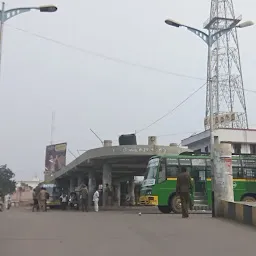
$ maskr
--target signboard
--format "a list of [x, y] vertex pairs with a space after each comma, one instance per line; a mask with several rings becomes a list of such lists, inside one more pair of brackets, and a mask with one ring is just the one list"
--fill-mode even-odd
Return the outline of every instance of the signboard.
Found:
[[52, 173], [55, 172], [59, 170], [66, 165], [66, 155], [67, 143], [62, 143], [60, 144], [56, 144], [47, 146], [46, 148], [45, 167], [45, 171], [48, 172]]
[[167, 165], [176, 165], [174, 166], [178, 165], [178, 159], [167, 158], [166, 161], [167, 161]]
[[179, 161], [180, 165], [185, 166], [191, 166], [191, 159], [179, 159]]
[[192, 159], [192, 166], [206, 166], [206, 164], [205, 159]]
[[54, 184], [43, 184], [42, 187], [47, 188], [53, 188], [57, 186]]

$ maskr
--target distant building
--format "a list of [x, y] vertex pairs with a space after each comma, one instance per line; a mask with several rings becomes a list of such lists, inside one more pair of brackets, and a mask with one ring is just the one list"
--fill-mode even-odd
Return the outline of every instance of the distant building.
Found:
[[23, 186], [27, 187], [31, 187], [33, 189], [41, 182], [43, 182], [36, 176], [30, 180], [18, 181], [16, 183], [16, 188], [25, 187]]
[[[214, 136], [218, 136], [220, 143], [231, 143], [233, 152], [235, 154], [256, 154], [256, 129], [238, 129], [224, 128], [214, 130]], [[201, 152], [206, 153], [210, 152], [210, 131], [208, 130], [197, 134], [184, 139], [181, 142], [182, 145], [187, 147], [195, 152], [199, 153]]]
[[30, 180], [18, 181], [16, 183], [16, 190], [13, 194], [12, 197], [12, 201], [19, 201], [17, 202], [24, 201], [28, 201], [32, 199], [32, 191], [38, 184], [42, 182], [39, 178], [35, 176], [35, 177]]

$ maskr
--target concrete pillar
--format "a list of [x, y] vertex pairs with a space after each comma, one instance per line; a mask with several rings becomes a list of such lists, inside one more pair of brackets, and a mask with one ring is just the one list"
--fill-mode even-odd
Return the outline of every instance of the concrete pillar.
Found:
[[105, 147], [111, 147], [112, 145], [112, 140], [104, 140], [103, 145]]
[[133, 205], [135, 205], [135, 185], [134, 176], [129, 182], [129, 189], [130, 203]]
[[96, 190], [96, 183], [95, 170], [90, 170], [88, 174], [88, 206], [91, 207], [92, 205], [92, 203], [93, 195]]
[[76, 183], [76, 179], [73, 177], [71, 177], [70, 180], [70, 187], [69, 188], [70, 192], [73, 192], [75, 189]]
[[84, 185], [84, 177], [81, 173], [79, 176], [78, 174], [77, 181], [78, 184], [77, 185], [78, 187], [82, 185], [83, 183]]
[[115, 190], [115, 195], [114, 195], [116, 199], [116, 206], [120, 206], [121, 200], [121, 184], [119, 180], [117, 180], [114, 182]]
[[112, 169], [110, 165], [108, 164], [104, 164], [103, 167], [103, 182], [102, 180], [103, 188], [103, 206], [106, 206], [106, 203], [107, 197], [105, 192], [106, 186], [107, 183], [111, 189], [112, 185]]
[[227, 143], [218, 143], [218, 139], [219, 138], [215, 137], [214, 154], [214, 163], [215, 167], [214, 180], [214, 208], [216, 216], [218, 216], [220, 212], [221, 208], [221, 200], [225, 200], [227, 201], [234, 202], [233, 182], [232, 165], [232, 148], [231, 144]]

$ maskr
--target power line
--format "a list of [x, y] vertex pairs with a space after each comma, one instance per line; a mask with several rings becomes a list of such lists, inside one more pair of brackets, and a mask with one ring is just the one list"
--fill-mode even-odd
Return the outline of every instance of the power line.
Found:
[[[205, 78], [201, 78], [173, 72], [159, 69], [154, 67], [143, 65], [126, 61], [126, 60], [105, 55], [101, 53], [95, 52], [81, 48], [77, 47], [73, 45], [67, 44], [57, 40], [40, 35], [36, 33], [31, 32], [27, 30], [12, 26], [8, 24], [6, 25], [8, 26], [19, 31], [26, 33], [44, 40], [52, 42], [68, 48], [82, 52], [86, 54], [89, 54], [96, 57], [103, 58], [103, 59], [132, 66], [154, 71], [157, 72], [165, 74], [169, 74], [175, 76], [181, 77], [198, 80], [205, 80]], [[153, 122], [144, 128], [137, 131], [136, 130], [136, 134], [137, 134], [147, 129], [166, 117], [167, 116], [172, 113], [178, 108], [182, 105], [190, 98], [205, 86], [205, 82], [203, 85], [199, 87], [196, 91], [191, 94], [184, 100], [173, 109], [168, 112], [164, 115]], [[256, 91], [247, 89], [243, 89], [248, 92], [256, 93]]]
[[202, 131], [191, 131], [189, 132], [184, 132], [176, 133], [168, 134], [156, 135], [156, 137], [165, 137], [174, 136], [188, 134], [194, 134]]
[[245, 89], [243, 90], [245, 91], [255, 93], [256, 93], [256, 91], [255, 90]]
[[[49, 41], [71, 49], [83, 52], [83, 53], [92, 55], [101, 58], [115, 62], [122, 63], [128, 65], [150, 70], [165, 74], [168, 74], [176, 76], [181, 77], [198, 80], [206, 80], [206, 78], [191, 76], [190, 76], [183, 74], [169, 71], [160, 69], [153, 67], [145, 65], [130, 62], [122, 59], [109, 56], [105, 55], [101, 53], [95, 52], [81, 48], [77, 47], [73, 45], [67, 44], [57, 40], [49, 38], [27, 30], [12, 26], [8, 24], [6, 24], [6, 26], [31, 35], [47, 41]], [[245, 91], [250, 92], [256, 93], [256, 91], [248, 89], [244, 89]]]
[[147, 126], [139, 130], [136, 130], [136, 134], [137, 134], [145, 130], [146, 130], [152, 126], [166, 117], [171, 114], [181, 106], [188, 100], [204, 87], [206, 84], [205, 82], [204, 84], [200, 86], [197, 90], [192, 93], [178, 104], [178, 105], [171, 110], [169, 111], [164, 115], [154, 121]]
[[[186, 74], [177, 73], [165, 70], [164, 70], [149, 66], [130, 62], [122, 59], [109, 56], [105, 55], [101, 53], [95, 52], [81, 48], [77, 47], [73, 45], [67, 44], [57, 40], [49, 38], [27, 30], [12, 26], [8, 24], [6, 24], [6, 26], [31, 35], [47, 41], [49, 41], [74, 50], [80, 51], [84, 53], [92, 55], [106, 60], [110, 60], [115, 62], [122, 63], [128, 65], [142, 68], [154, 71], [165, 74], [170, 74], [176, 76], [181, 77], [198, 80], [206, 80], [206, 78], [192, 76], [184, 75]], [[245, 91], [250, 92], [256, 93], [256, 91], [248, 89], [244, 89]]]
[[197, 80], [207, 80], [204, 78], [200, 77], [196, 77], [178, 73], [160, 69], [153, 67], [136, 63], [133, 63], [119, 58], [108, 56], [104, 54], [97, 52], [92, 51], [85, 49], [69, 44], [47, 37], [31, 32], [27, 30], [12, 26], [8, 24], [7, 24], [9, 27], [25, 33], [27, 33], [31, 35], [39, 38], [62, 46], [65, 47], [91, 55], [96, 57], [115, 62], [135, 67], [137, 67], [153, 71], [161, 73], [175, 76], [180, 77]]

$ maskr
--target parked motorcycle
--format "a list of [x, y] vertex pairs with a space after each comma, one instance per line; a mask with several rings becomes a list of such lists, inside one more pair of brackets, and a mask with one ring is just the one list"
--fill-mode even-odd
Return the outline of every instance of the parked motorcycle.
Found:
[[70, 198], [68, 204], [69, 204], [69, 208], [72, 209], [79, 210], [79, 203], [77, 195], [75, 192], [71, 192]]

